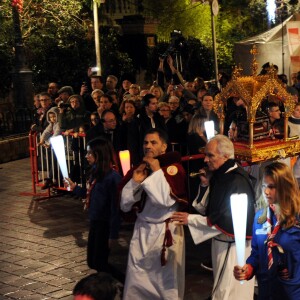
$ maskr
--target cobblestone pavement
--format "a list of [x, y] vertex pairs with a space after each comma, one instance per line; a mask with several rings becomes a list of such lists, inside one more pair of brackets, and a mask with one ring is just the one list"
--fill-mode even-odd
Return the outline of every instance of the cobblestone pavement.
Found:
[[[53, 299], [72, 299], [72, 290], [76, 282], [83, 277], [94, 272], [86, 266], [86, 245], [88, 229], [88, 222], [86, 214], [82, 209], [82, 202], [68, 194], [40, 201], [36, 201], [32, 195], [30, 163], [28, 158], [0, 165], [0, 176], [1, 180], [0, 189], [0, 299], [28, 299], [32, 300]], [[209, 244], [205, 243], [199, 246], [194, 245], [187, 230], [186, 232], [186, 279], [186, 288], [185, 299], [204, 299], [208, 297], [212, 287], [212, 274], [200, 268], [201, 260], [209, 257]], [[128, 249], [128, 245], [132, 231], [132, 224], [122, 225], [118, 245], [111, 254], [110, 261], [120, 272], [125, 273]]]

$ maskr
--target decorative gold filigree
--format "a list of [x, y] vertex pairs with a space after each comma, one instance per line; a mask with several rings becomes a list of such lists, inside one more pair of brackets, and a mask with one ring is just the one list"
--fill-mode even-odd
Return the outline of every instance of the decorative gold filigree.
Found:
[[257, 74], [258, 64], [256, 59], [256, 55], [260, 54], [259, 53], [255, 44], [254, 44], [251, 50], [250, 51], [250, 52], [253, 56], [251, 70], [252, 68], [252, 76], [256, 76]]
[[240, 64], [239, 65], [234, 67], [232, 74], [232, 80], [236, 80], [239, 76], [240, 77], [243, 70]]
[[285, 131], [284, 140], [277, 146], [268, 145], [267, 147], [260, 148], [256, 148], [257, 142], [253, 140], [253, 122], [255, 122], [256, 113], [263, 100], [273, 97], [277, 101], [282, 102], [285, 108], [284, 120], [286, 129], [288, 118], [293, 112], [295, 105], [295, 101], [294, 96], [288, 93], [282, 84], [277, 78], [276, 71], [272, 64], [267, 75], [256, 75], [256, 55], [258, 54], [257, 50], [254, 46], [250, 53], [253, 55], [252, 70], [253, 76], [242, 76], [241, 72], [243, 68], [235, 66], [232, 76], [232, 80], [228, 82], [225, 88], [215, 97], [214, 106], [214, 110], [217, 114], [220, 120], [220, 128], [223, 128], [225, 116], [225, 108], [228, 98], [233, 97], [238, 97], [244, 101], [247, 112], [247, 119], [249, 123], [249, 144], [241, 149], [236, 147], [235, 148], [237, 157], [250, 162], [256, 162], [271, 159], [276, 159], [282, 157], [294, 156], [295, 154], [300, 153], [300, 141], [288, 141], [287, 133], [287, 129]]
[[246, 161], [250, 163], [255, 163], [268, 160], [274, 160], [292, 156], [294, 156], [300, 152], [300, 140], [295, 140], [297, 141], [279, 142], [272, 144], [272, 140], [263, 147], [256, 147], [254, 142], [254, 147], [250, 148], [245, 144], [243, 148], [239, 143], [235, 143], [235, 150], [236, 158], [240, 160]]

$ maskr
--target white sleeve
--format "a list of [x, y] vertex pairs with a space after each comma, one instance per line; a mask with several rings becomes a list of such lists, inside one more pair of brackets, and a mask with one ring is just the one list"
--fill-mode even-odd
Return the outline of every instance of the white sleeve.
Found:
[[192, 237], [195, 244], [197, 244], [201, 243], [218, 235], [222, 233], [221, 232], [213, 226], [211, 228], [207, 223], [207, 218], [203, 216], [196, 214], [189, 214], [188, 219], [188, 226]]
[[129, 212], [131, 209], [134, 203], [139, 202], [137, 201], [141, 200], [142, 186], [136, 182], [132, 179], [124, 186], [123, 190], [122, 188], [121, 198], [120, 207], [123, 212]]
[[170, 207], [175, 204], [176, 201], [171, 198], [170, 193], [170, 188], [169, 184], [166, 179], [164, 173], [161, 168], [159, 169], [146, 178], [141, 184], [143, 187], [145, 191], [151, 200], [151, 201], [154, 206], [169, 207]]

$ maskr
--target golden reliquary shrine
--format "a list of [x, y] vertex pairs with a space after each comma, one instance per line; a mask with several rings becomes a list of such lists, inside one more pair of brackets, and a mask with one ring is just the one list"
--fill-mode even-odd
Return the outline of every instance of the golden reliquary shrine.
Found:
[[[255, 47], [250, 51], [253, 56], [252, 69], [252, 76], [243, 76], [241, 68], [235, 67], [231, 79], [223, 90], [215, 97], [214, 106], [214, 110], [217, 114], [220, 121], [220, 133], [227, 135], [224, 131], [224, 124], [228, 102], [234, 98], [243, 101], [242, 105], [245, 112], [244, 120], [237, 124], [238, 133], [233, 142], [234, 143], [236, 159], [250, 163], [254, 163], [288, 157], [294, 156], [300, 153], [300, 141], [298, 136], [292, 137], [288, 137], [288, 119], [291, 115], [294, 109], [297, 99], [295, 96], [288, 93], [282, 83], [277, 77], [275, 68], [271, 65], [266, 75], [257, 75], [257, 63], [255, 57], [257, 53]], [[262, 113], [262, 104], [267, 101], [278, 103], [283, 107], [283, 134], [276, 136], [270, 134], [269, 119], [266, 113]]]

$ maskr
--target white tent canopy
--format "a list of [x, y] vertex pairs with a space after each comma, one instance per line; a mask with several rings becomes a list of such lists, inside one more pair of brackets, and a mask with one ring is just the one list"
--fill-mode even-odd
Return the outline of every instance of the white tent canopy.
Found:
[[263, 33], [236, 43], [235, 42], [234, 53], [235, 64], [238, 65], [240, 64], [243, 69], [243, 75], [252, 75], [251, 65], [253, 57], [250, 53], [250, 51], [254, 45], [256, 45], [258, 52], [256, 59], [258, 63], [258, 73], [259, 73], [263, 64], [269, 62], [278, 66], [279, 70], [278, 69], [279, 74], [283, 73], [288, 75], [288, 78], [292, 72], [296, 71], [292, 69], [291, 62], [291, 58], [290, 49], [287, 26], [289, 22], [296, 21], [300, 21], [300, 15], [292, 15], [281, 24]]

